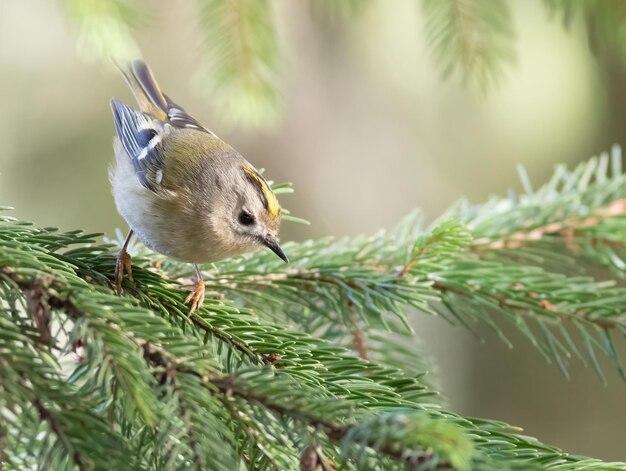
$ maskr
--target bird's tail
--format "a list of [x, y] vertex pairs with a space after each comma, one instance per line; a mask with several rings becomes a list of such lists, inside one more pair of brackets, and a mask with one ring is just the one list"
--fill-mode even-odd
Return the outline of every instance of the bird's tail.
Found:
[[167, 119], [168, 104], [167, 100], [160, 88], [149, 67], [141, 60], [134, 60], [122, 64], [116, 63], [116, 65], [124, 77], [134, 96], [138, 104], [141, 111], [161, 120]]

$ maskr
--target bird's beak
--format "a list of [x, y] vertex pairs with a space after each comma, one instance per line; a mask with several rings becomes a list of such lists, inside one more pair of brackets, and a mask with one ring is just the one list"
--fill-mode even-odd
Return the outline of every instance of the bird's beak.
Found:
[[281, 259], [286, 263], [288, 263], [288, 258], [284, 252], [279, 245], [277, 240], [273, 237], [268, 235], [262, 239], [262, 243], [271, 250]]

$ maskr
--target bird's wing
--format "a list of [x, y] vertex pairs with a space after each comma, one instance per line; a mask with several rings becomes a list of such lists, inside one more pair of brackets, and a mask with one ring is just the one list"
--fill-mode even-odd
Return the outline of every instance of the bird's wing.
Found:
[[122, 65], [117, 64], [129, 87], [133, 93], [141, 111], [148, 114], [161, 121], [169, 121], [172, 126], [183, 128], [189, 128], [194, 129], [212, 134], [212, 133], [191, 116], [180, 106], [174, 102], [166, 95], [161, 90], [149, 67], [142, 60], [135, 60]]
[[115, 128], [122, 145], [132, 162], [137, 176], [142, 185], [154, 192], [158, 192], [160, 184], [163, 178], [164, 156], [162, 140], [171, 132], [169, 124], [158, 120], [147, 114], [133, 109], [114, 98], [111, 102]]
[[186, 112], [183, 108], [172, 101], [168, 96], [164, 94], [167, 105], [167, 113], [170, 123], [174, 126], [181, 128], [187, 128], [194, 129], [205, 132], [209, 134], [214, 135], [211, 131], [207, 129], [200, 123]]
[[188, 129], [215, 136], [180, 106], [163, 93], [149, 67], [140, 59], [123, 64], [116, 64], [120, 70], [138, 103], [139, 111], [129, 107], [118, 100], [112, 99], [111, 106], [113, 111], [115, 127], [123, 148], [131, 159], [138, 178], [142, 185], [155, 192], [159, 192], [166, 162], [163, 141], [170, 132], [175, 132], [175, 128]]

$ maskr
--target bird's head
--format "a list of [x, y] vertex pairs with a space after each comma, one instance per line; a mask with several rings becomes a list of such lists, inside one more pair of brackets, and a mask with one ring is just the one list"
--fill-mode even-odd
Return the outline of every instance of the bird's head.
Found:
[[245, 163], [229, 174], [227, 180], [219, 183], [222, 187], [220, 194], [222, 198], [216, 215], [218, 220], [216, 225], [220, 236], [233, 252], [247, 252], [255, 250], [261, 247], [267, 247], [283, 260], [288, 263], [288, 259], [279, 244], [278, 233], [281, 220], [281, 210], [277, 199], [265, 179], [252, 167]]

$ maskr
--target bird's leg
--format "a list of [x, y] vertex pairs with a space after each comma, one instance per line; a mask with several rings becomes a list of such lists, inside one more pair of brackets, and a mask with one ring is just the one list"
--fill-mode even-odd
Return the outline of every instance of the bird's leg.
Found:
[[204, 304], [203, 303], [205, 298], [205, 286], [201, 272], [199, 266], [194, 263], [194, 267], [196, 275], [196, 282], [194, 288], [187, 297], [184, 302], [186, 303], [191, 302], [191, 306], [189, 314], [191, 314]]
[[122, 295], [122, 283], [124, 272], [128, 273], [129, 280], [133, 282], [132, 271], [131, 257], [127, 250], [130, 240], [133, 234], [133, 230], [130, 229], [124, 243], [117, 257], [115, 271], [115, 288], [118, 295]]

